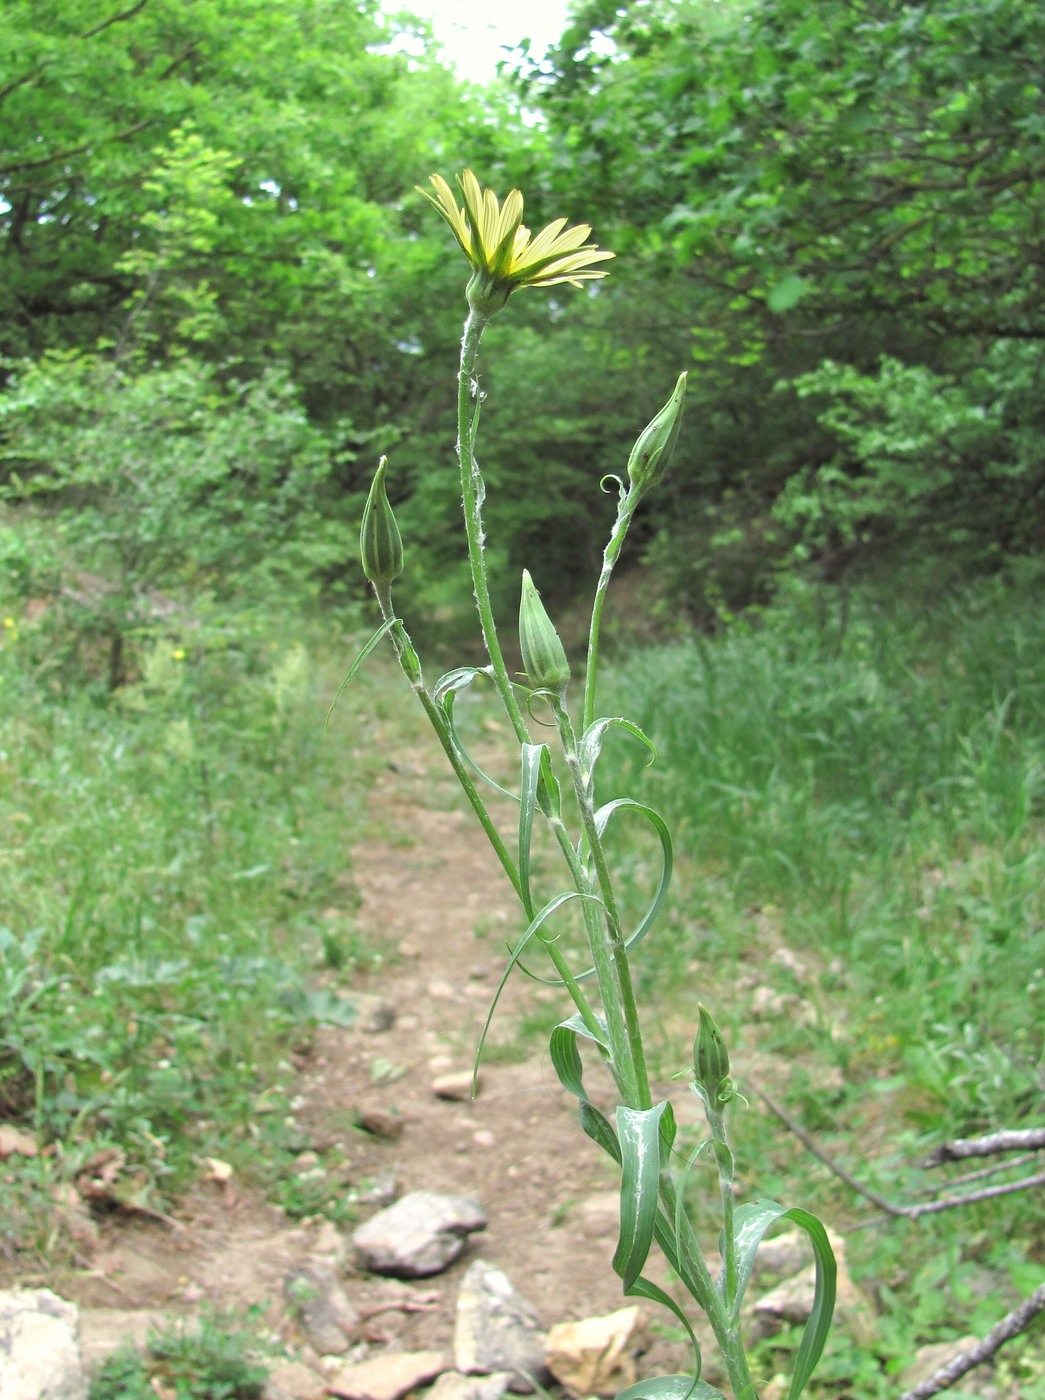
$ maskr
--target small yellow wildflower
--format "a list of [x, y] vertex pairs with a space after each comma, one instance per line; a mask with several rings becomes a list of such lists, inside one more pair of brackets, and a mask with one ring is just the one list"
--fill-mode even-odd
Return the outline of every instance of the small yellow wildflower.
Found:
[[555, 219], [533, 238], [522, 222], [523, 198], [519, 190], [511, 190], [502, 203], [490, 189], [483, 190], [471, 169], [457, 177], [465, 205], [459, 209], [454, 192], [440, 175], [430, 177], [434, 192], [417, 187], [449, 225], [475, 272], [468, 289], [469, 304], [490, 315], [504, 305], [512, 291], [528, 286], [549, 286], [564, 282], [579, 287], [583, 281], [602, 278], [606, 272], [593, 266], [615, 255], [587, 242], [592, 227], [584, 224], [566, 228], [567, 219]]
[[179, 647], [174, 649], [172, 652], [172, 656], [174, 660], [179, 661], [184, 660], [186, 654], [184, 649]]

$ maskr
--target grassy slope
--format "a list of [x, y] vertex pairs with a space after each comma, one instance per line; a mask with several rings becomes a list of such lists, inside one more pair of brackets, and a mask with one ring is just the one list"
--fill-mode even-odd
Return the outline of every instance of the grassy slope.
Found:
[[[673, 1019], [679, 985], [689, 1014], [699, 994], [727, 1026], [750, 1091], [769, 1084], [829, 1152], [869, 1185], [895, 1201], [927, 1184], [914, 1165], [942, 1138], [1041, 1123], [1045, 1090], [1045, 844], [1045, 615], [1041, 573], [1032, 569], [1017, 582], [992, 581], [928, 609], [907, 603], [854, 602], [847, 615], [799, 592], [787, 605], [716, 640], [647, 651], [616, 667], [601, 708], [640, 722], [661, 750], [652, 770], [621, 742], [610, 784], [638, 792], [672, 820], [682, 859], [673, 908], [641, 960], [645, 992]], [[1045, 1247], [1039, 1197], [1034, 1192], [938, 1217], [863, 1227], [850, 1238], [850, 1262], [882, 1303], [879, 1358], [833, 1349], [835, 1378], [862, 1397], [889, 1394], [888, 1369], [925, 1342], [982, 1331], [1039, 1282]], [[767, 1141], [765, 1116], [739, 1114], [737, 1127], [750, 1190], [815, 1204], [828, 1221], [867, 1226], [876, 1212], [810, 1159], [786, 1133]]]

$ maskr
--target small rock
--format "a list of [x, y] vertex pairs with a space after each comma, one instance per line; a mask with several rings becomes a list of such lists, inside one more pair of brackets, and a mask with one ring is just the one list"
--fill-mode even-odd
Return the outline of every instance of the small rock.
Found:
[[361, 1203], [381, 1207], [389, 1206], [395, 1201], [398, 1193], [398, 1180], [393, 1170], [385, 1170], [374, 1176], [359, 1192], [359, 1199]]
[[429, 996], [436, 1000], [457, 1000], [457, 992], [452, 984], [445, 980], [437, 979], [428, 983], [427, 990]]
[[311, 1344], [319, 1354], [340, 1355], [347, 1351], [360, 1332], [360, 1319], [337, 1280], [333, 1270], [321, 1264], [314, 1263], [296, 1270], [287, 1277], [284, 1286], [285, 1295], [294, 1307]]
[[[815, 1287], [814, 1266], [810, 1266], [785, 1280], [754, 1303], [751, 1314], [751, 1335], [753, 1340], [759, 1340], [776, 1334], [786, 1324], [798, 1325], [805, 1322], [811, 1314]], [[871, 1346], [877, 1332], [872, 1306], [851, 1278], [846, 1263], [844, 1240], [830, 1233], [830, 1240], [837, 1262], [837, 1287], [835, 1311], [835, 1325], [844, 1327], [858, 1345]]]
[[548, 1367], [557, 1380], [578, 1396], [613, 1395], [620, 1389], [635, 1384], [636, 1374], [634, 1357], [642, 1339], [642, 1316], [639, 1307], [631, 1306], [611, 1314], [553, 1326], [548, 1335], [545, 1358]]
[[763, 1241], [759, 1247], [754, 1261], [753, 1278], [757, 1281], [768, 1275], [780, 1279], [789, 1278], [807, 1266], [811, 1258], [811, 1244], [803, 1231], [796, 1229]]
[[87, 1382], [80, 1354], [78, 1331], [78, 1313], [75, 1306], [48, 1290], [12, 1290], [0, 1292], [0, 1400], [86, 1400]]
[[[467, 1101], [472, 1099], [473, 1085], [473, 1077], [471, 1071], [459, 1071], [440, 1075], [432, 1081], [431, 1088], [434, 1095], [441, 1099], [455, 1101]], [[476, 1082], [476, 1096], [478, 1096], [478, 1082]]]
[[16, 1154], [30, 1158], [38, 1155], [38, 1145], [34, 1137], [13, 1126], [3, 1123], [0, 1127], [0, 1161]]
[[344, 1261], [346, 1254], [345, 1240], [334, 1224], [326, 1218], [319, 1223], [315, 1238], [310, 1251], [310, 1260], [336, 1270]]
[[509, 1388], [516, 1393], [531, 1393], [534, 1387], [531, 1377], [543, 1382], [548, 1374], [544, 1361], [545, 1339], [532, 1306], [517, 1293], [504, 1273], [482, 1260], [475, 1260], [461, 1280], [457, 1301], [454, 1340], [454, 1352], [457, 1369], [466, 1374], [488, 1374], [504, 1370], [512, 1372]]
[[299, 1361], [289, 1361], [280, 1364], [269, 1374], [262, 1392], [262, 1400], [323, 1400], [327, 1393], [327, 1382], [324, 1376]]
[[447, 1367], [443, 1353], [432, 1351], [419, 1352], [391, 1353], [342, 1368], [328, 1378], [327, 1387], [329, 1394], [348, 1400], [396, 1400], [438, 1376]]
[[469, 1234], [485, 1229], [487, 1220], [481, 1204], [475, 1197], [448, 1195], [426, 1191], [417, 1191], [408, 1194], [358, 1227], [351, 1236], [357, 1262], [372, 1272], [399, 1277], [423, 1277], [441, 1272], [459, 1255]]
[[367, 1034], [379, 1034], [390, 1030], [396, 1023], [396, 1009], [391, 1002], [380, 996], [369, 994], [354, 994], [353, 999], [356, 1006], [356, 1027]]
[[510, 1372], [503, 1371], [481, 1376], [467, 1376], [458, 1371], [446, 1371], [438, 1378], [427, 1394], [424, 1400], [501, 1400], [509, 1389], [512, 1377]]
[[478, 1146], [485, 1149], [489, 1149], [494, 1147], [496, 1143], [496, 1138], [493, 1132], [487, 1129], [479, 1129], [473, 1133], [473, 1142]]
[[360, 1128], [374, 1136], [391, 1141], [398, 1140], [404, 1131], [405, 1121], [401, 1116], [392, 1110], [378, 1108], [361, 1110], [358, 1115], [357, 1121]]

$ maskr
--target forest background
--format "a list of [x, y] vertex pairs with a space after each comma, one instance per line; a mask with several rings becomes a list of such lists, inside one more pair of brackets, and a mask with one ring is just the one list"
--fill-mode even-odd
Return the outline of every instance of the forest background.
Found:
[[[218, 1085], [185, 1059], [185, 1082], [147, 1077], [114, 1029], [128, 1013], [174, 1037], [169, 989], [191, 998], [199, 1022], [223, 1024], [177, 956], [135, 962], [120, 949], [171, 923], [208, 957], [210, 927], [283, 930], [322, 903], [348, 816], [323, 785], [320, 734], [302, 720], [304, 696], [348, 657], [340, 644], [370, 617], [355, 547], [362, 507], [380, 455], [407, 549], [400, 608], [431, 646], [460, 641], [470, 623], [452, 453], [463, 262], [414, 187], [470, 167], [494, 190], [522, 189], [529, 227], [566, 215], [617, 254], [605, 283], [563, 296], [525, 292], [491, 328], [484, 347], [483, 465], [497, 606], [513, 611], [524, 566], [563, 623], [598, 564], [614, 506], [597, 488], [688, 368], [686, 422], [669, 475], [645, 503], [614, 623], [620, 686], [696, 764], [668, 798], [730, 880], [730, 908], [797, 906], [805, 936], [846, 952], [881, 858], [902, 857], [913, 903], [861, 917], [868, 962], [850, 981], [857, 996], [893, 977], [909, 996], [907, 1021], [874, 1032], [880, 1065], [918, 1086], [915, 1120], [938, 1134], [1019, 1124], [1041, 1113], [1041, 857], [1043, 719], [1041, 550], [1045, 533], [1045, 9], [1024, 0], [602, 1], [577, 5], [559, 44], [544, 56], [520, 53], [488, 87], [461, 84], [438, 58], [393, 51], [396, 32], [426, 36], [424, 23], [330, 0], [144, 0], [100, 9], [94, 0], [8, 0], [0, 26], [0, 649], [4, 744], [0, 1105], [54, 1135], [103, 1124], [157, 1186], [178, 1156], [149, 1146], [176, 1137], [193, 1095], [254, 1091], [263, 1068], [226, 1027]], [[213, 824], [246, 772], [256, 807], [233, 838], [219, 918]], [[254, 949], [226, 996], [278, 1000], [286, 949], [268, 965]], [[88, 1034], [81, 990], [103, 968], [112, 1025]], [[366, 957], [352, 935], [315, 934], [331, 966]], [[947, 892], [936, 949], [922, 913], [933, 879]], [[1018, 1297], [1041, 1223], [1002, 1270]], [[784, 748], [739, 765], [742, 746], [772, 731]], [[153, 806], [131, 840], [126, 815], [145, 793]], [[964, 931], [958, 957], [942, 951], [956, 919]]]

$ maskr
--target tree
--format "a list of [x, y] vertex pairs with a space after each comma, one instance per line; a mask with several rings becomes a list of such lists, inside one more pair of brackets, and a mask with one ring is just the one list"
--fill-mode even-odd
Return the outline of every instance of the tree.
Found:
[[[798, 0], [759, 0], [754, 5], [594, 1], [580, 9], [549, 64], [531, 69], [526, 88], [548, 115], [557, 183], [585, 191], [606, 242], [631, 255], [642, 310], [622, 308], [619, 336], [659, 358], [667, 345], [697, 359], [686, 417], [704, 433], [700, 462], [679, 460], [680, 491], [689, 508], [671, 518], [678, 575], [692, 590], [744, 560], [731, 602], [743, 601], [792, 556], [777, 499], [839, 458], [838, 416], [832, 422], [830, 373], [820, 374], [816, 396], [787, 391], [826, 360], [874, 380], [882, 355], [943, 381], [983, 422], [955, 464], [947, 427], [928, 416], [918, 437], [922, 458], [904, 470], [951, 470], [950, 532], [940, 532], [934, 493], [911, 488], [890, 497], [898, 518], [855, 530], [845, 554], [830, 546], [830, 566], [862, 567], [879, 559], [886, 540], [914, 552], [975, 541], [965, 566], [1028, 546], [1028, 531], [1011, 529], [1013, 519], [1045, 490], [1039, 455], [1022, 447], [1038, 428], [1033, 394], [1016, 389], [1041, 377], [1045, 329], [1045, 96], [1037, 57], [1045, 43], [1045, 10], [1013, 0], [949, 0], [943, 5], [881, 0], [831, 0], [812, 11]], [[645, 333], [650, 307], [660, 304], [668, 338], [651, 344]], [[899, 402], [882, 387], [873, 416], [878, 425]], [[851, 481], [868, 469], [850, 443], [844, 455]], [[980, 489], [984, 479], [1007, 480], [1006, 491]]]

